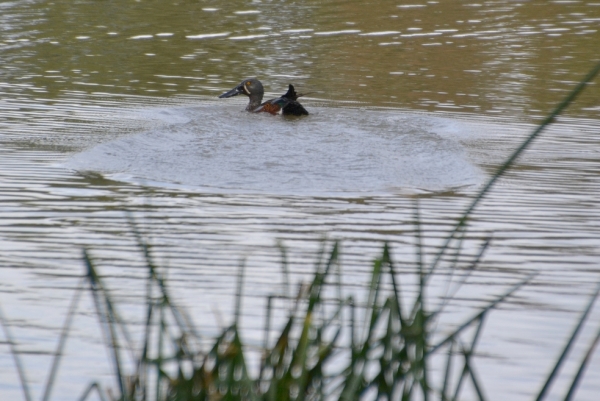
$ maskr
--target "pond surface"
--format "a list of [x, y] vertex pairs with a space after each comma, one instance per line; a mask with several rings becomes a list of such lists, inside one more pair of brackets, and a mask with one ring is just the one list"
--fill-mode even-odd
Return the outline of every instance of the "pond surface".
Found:
[[[279, 243], [285, 244], [293, 283], [309, 277], [324, 239], [341, 241], [344, 281], [348, 293], [363, 294], [372, 262], [387, 240], [404, 278], [410, 281], [415, 269], [414, 199], [419, 198], [428, 261], [486, 179], [539, 122], [593, 66], [600, 41], [600, 1], [371, 2], [367, 1], [50, 2], [33, 0], [0, 3], [0, 303], [22, 356], [35, 400], [39, 398], [71, 296], [83, 271], [82, 248], [88, 248], [129, 320], [140, 323], [145, 272], [128, 217], [132, 217], [153, 248], [159, 264], [168, 269], [169, 282], [180, 304], [187, 308], [203, 334], [212, 335], [231, 320], [239, 261], [247, 264], [243, 324], [247, 343], [259, 346], [267, 295], [284, 291]], [[538, 272], [532, 283], [488, 317], [475, 364], [489, 400], [531, 400], [537, 392], [600, 278], [600, 110], [598, 86], [595, 82], [532, 147], [475, 211], [465, 246], [465, 255], [473, 255], [490, 234], [493, 240], [481, 265], [458, 294], [440, 327], [442, 334], [531, 272]], [[54, 394], [56, 400], [76, 400], [92, 379], [114, 387], [90, 296], [77, 314]], [[250, 75], [261, 79], [269, 96], [280, 96], [292, 82], [312, 115], [298, 119], [244, 114], [246, 98], [215, 98]], [[22, 395], [5, 337], [0, 338], [0, 399], [21, 399]], [[574, 365], [597, 330], [600, 312], [596, 306], [565, 371], [549, 399], [562, 399]], [[600, 355], [596, 351], [576, 399], [595, 401], [600, 391]], [[433, 304], [444, 289], [443, 280], [431, 290]]]

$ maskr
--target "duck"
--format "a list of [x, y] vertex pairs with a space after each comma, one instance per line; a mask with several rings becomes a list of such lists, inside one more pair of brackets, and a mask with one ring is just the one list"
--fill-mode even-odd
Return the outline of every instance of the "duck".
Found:
[[262, 84], [257, 78], [249, 78], [244, 80], [238, 85], [229, 91], [219, 96], [219, 98], [227, 98], [243, 94], [249, 97], [249, 102], [245, 109], [246, 111], [255, 113], [266, 112], [273, 115], [279, 114], [296, 116], [309, 115], [308, 111], [296, 100], [304, 94], [297, 94], [293, 85], [289, 84], [287, 92], [279, 98], [271, 99], [261, 103], [264, 93], [264, 89]]

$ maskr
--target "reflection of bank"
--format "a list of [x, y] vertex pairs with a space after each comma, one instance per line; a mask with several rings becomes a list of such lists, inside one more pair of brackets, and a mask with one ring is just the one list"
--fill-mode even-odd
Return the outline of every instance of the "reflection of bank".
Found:
[[170, 125], [148, 132], [111, 141], [74, 156], [65, 166], [77, 170], [113, 174], [154, 183], [177, 184], [214, 191], [232, 191], [286, 194], [372, 194], [401, 190], [417, 190], [438, 191], [467, 187], [480, 183], [484, 175], [469, 161], [468, 154], [460, 143], [462, 123], [425, 115], [406, 114], [395, 111], [373, 111], [365, 112], [349, 109], [318, 109], [310, 116], [296, 121], [239, 112], [239, 106], [219, 107], [217, 112], [211, 104], [207, 107], [169, 110], [173, 118], [188, 122]]

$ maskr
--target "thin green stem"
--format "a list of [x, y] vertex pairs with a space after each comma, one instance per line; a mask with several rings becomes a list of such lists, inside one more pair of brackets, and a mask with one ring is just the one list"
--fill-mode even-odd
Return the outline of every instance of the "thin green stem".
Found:
[[600, 72], [600, 61], [595, 66], [576, 86], [569, 94], [541, 123], [528, 137], [509, 157], [496, 171], [480, 191], [472, 202], [463, 213], [457, 224], [440, 249], [430, 266], [428, 276], [434, 271], [453, 238], [459, 230], [466, 226], [468, 219], [476, 207], [485, 197], [501, 176], [503, 176], [509, 168], [513, 166], [515, 162], [519, 157], [546, 128], [553, 123], [558, 116], [576, 99], [585, 88], [587, 84], [593, 80]]

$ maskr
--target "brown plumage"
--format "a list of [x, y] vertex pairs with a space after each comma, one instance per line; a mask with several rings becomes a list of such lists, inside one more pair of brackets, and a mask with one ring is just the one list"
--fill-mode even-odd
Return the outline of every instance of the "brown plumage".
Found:
[[289, 115], [300, 116], [309, 114], [310, 113], [296, 100], [304, 94], [296, 94], [294, 86], [290, 84], [286, 93], [279, 98], [269, 100], [261, 104], [264, 92], [263, 86], [259, 80], [255, 78], [250, 78], [243, 81], [237, 86], [231, 90], [219, 96], [219, 98], [227, 98], [243, 94], [249, 97], [249, 103], [246, 107], [246, 110], [252, 112], [267, 112], [271, 114], [276, 114], [280, 112], [284, 115]]

